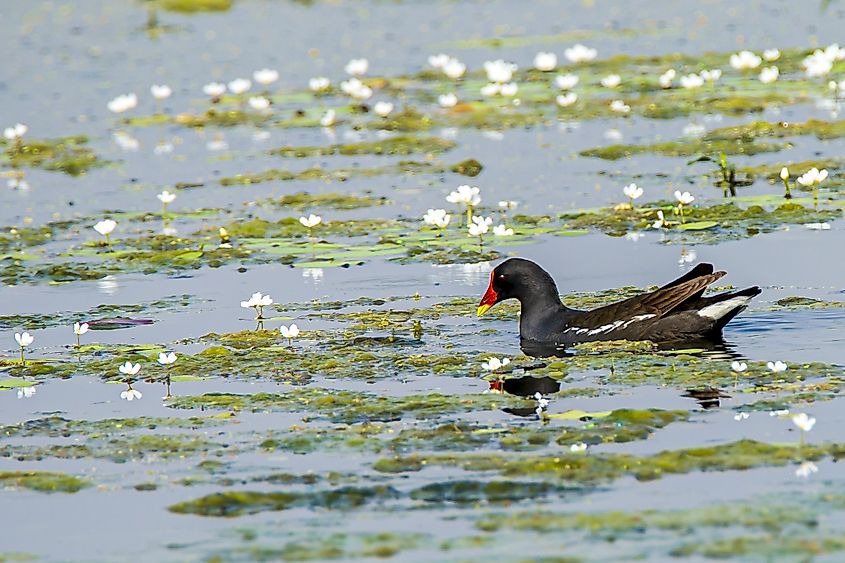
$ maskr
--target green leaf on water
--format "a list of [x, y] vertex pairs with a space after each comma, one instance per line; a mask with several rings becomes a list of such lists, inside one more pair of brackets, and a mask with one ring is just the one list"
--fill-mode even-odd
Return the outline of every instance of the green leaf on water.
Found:
[[710, 229], [719, 225], [718, 221], [699, 221], [695, 222], [687, 223], [676, 226], [680, 230], [690, 231], [690, 230], [694, 231]]

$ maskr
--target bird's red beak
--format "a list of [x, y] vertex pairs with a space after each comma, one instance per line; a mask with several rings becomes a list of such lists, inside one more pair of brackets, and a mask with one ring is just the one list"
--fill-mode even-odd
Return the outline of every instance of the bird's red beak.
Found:
[[479, 304], [477, 311], [477, 316], [481, 316], [494, 305], [497, 304], [498, 296], [493, 287], [494, 272], [491, 272], [490, 284], [489, 284], [488, 288]]

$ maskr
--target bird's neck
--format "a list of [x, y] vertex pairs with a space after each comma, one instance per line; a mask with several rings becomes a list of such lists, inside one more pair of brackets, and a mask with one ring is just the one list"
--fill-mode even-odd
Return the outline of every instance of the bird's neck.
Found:
[[520, 335], [523, 339], [534, 340], [546, 340], [552, 334], [560, 332], [565, 326], [572, 310], [563, 305], [555, 288], [551, 291], [532, 295], [528, 298], [519, 300], [521, 304], [520, 323]]

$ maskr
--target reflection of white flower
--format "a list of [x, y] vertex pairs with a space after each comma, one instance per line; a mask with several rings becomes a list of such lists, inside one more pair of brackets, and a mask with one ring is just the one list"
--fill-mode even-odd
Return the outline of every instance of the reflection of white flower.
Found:
[[129, 134], [120, 130], [113, 133], [113, 139], [122, 151], [127, 152], [133, 152], [138, 151], [140, 147], [140, 143], [138, 139]]
[[436, 55], [430, 55], [427, 60], [429, 65], [437, 69], [441, 69], [450, 61], [450, 56], [444, 53], [441, 53]]
[[795, 474], [797, 477], [807, 479], [813, 474], [818, 472], [818, 466], [811, 461], [805, 461], [796, 469]]
[[518, 85], [514, 81], [510, 83], [502, 84], [500, 88], [500, 95], [507, 97], [512, 97], [516, 95], [518, 91]]
[[319, 76], [321, 77], [316, 77], [310, 78], [308, 83], [310, 91], [317, 92], [322, 92], [326, 90], [330, 87], [331, 83], [329, 79], [326, 77]]
[[438, 103], [441, 107], [446, 108], [452, 108], [458, 103], [458, 99], [456, 95], [452, 93], [446, 93], [438, 96]]
[[369, 65], [369, 61], [365, 58], [360, 58], [356, 59], [352, 59], [345, 65], [344, 69], [346, 73], [352, 76], [360, 76], [364, 74], [368, 71]]
[[789, 365], [779, 360], [774, 362], [767, 362], [767, 366], [772, 372], [776, 373], [780, 373], [786, 371]]
[[251, 88], [252, 84], [249, 79], [241, 78], [236, 78], [228, 83], [228, 88], [233, 94], [238, 95], [243, 94]]
[[302, 216], [299, 220], [302, 225], [310, 229], [318, 225], [322, 222], [321, 216], [313, 215], [315, 214], [310, 214], [308, 217]]
[[547, 408], [549, 404], [549, 400], [543, 397], [542, 393], [537, 392], [534, 394], [534, 398], [537, 402], [538, 409], [543, 409]]
[[769, 414], [772, 417], [783, 417], [788, 415], [790, 410], [786, 409], [782, 409], [780, 410], [770, 411]]
[[588, 447], [587, 444], [583, 443], [576, 443], [578, 444], [574, 444], [570, 445], [570, 452], [575, 453], [580, 453], [586, 451]]
[[832, 226], [828, 223], [824, 222], [825, 223], [810, 223], [804, 224], [804, 227], [809, 230], [830, 230]]
[[166, 353], [162, 351], [159, 355], [157, 360], [159, 364], [164, 365], [169, 365], [175, 363], [177, 359], [177, 355], [173, 352]]
[[572, 105], [576, 103], [578, 98], [577, 94], [573, 92], [567, 92], [567, 93], [556, 96], [555, 100], [557, 104], [561, 107], [567, 107]]
[[27, 386], [25, 387], [18, 388], [17, 393], [17, 399], [28, 399], [32, 397], [36, 394], [36, 386]]
[[618, 87], [621, 83], [621, 79], [620, 75], [616, 74], [612, 74], [607, 76], [606, 76], [601, 79], [601, 85], [607, 88], [614, 88]]
[[572, 47], [565, 49], [564, 53], [566, 58], [571, 62], [575, 63], [591, 61], [597, 57], [597, 49], [589, 48], [581, 44], [577, 44]]
[[533, 63], [536, 70], [547, 72], [555, 69], [557, 65], [557, 57], [554, 53], [548, 52], [539, 52], [535, 55]]
[[507, 366], [510, 362], [510, 358], [502, 358], [490, 357], [487, 362], [483, 362], [481, 365], [484, 370], [489, 371], [495, 371], [503, 367]]
[[800, 413], [791, 417], [793, 423], [801, 430], [805, 432], [809, 432], [812, 429], [816, 422], [815, 418], [811, 417], [805, 413]]
[[664, 214], [662, 210], [657, 210], [657, 219], [652, 223], [652, 228], [659, 229], [664, 227], [666, 222], [665, 219]]
[[248, 103], [251, 108], [257, 111], [263, 111], [269, 109], [270, 105], [270, 101], [268, 98], [261, 96], [253, 96], [248, 99]]
[[493, 232], [495, 236], [513, 236], [515, 231], [511, 228], [507, 228], [505, 225], [501, 224], [497, 225], [493, 228]]
[[708, 82], [714, 82], [720, 79], [722, 75], [722, 69], [712, 69], [710, 70], [704, 70], [700, 72], [701, 78]]
[[143, 396], [141, 392], [130, 387], [130, 388], [124, 391], [120, 394], [121, 399], [126, 399], [124, 400], [130, 401], [138, 399], [139, 400]]
[[561, 90], [569, 90], [573, 88], [577, 85], [579, 81], [579, 76], [572, 74], [568, 74], [564, 75], [560, 75], [556, 76], [555, 81], [555, 85]]
[[769, 67], [766, 67], [762, 69], [759, 75], [759, 79], [761, 83], [768, 84], [773, 83], [778, 79], [779, 75], [779, 70], [777, 66], [773, 66]]
[[681, 265], [693, 262], [697, 257], [697, 253], [693, 250], [682, 249], [680, 257], [678, 263]]
[[305, 278], [311, 278], [315, 282], [321, 281], [324, 275], [324, 268], [304, 268], [302, 271], [302, 276]]
[[739, 412], [741, 413], [737, 413], [734, 417], [734, 420], [739, 421], [745, 420], [749, 418], [750, 414], [746, 412]]
[[277, 81], [279, 77], [279, 72], [273, 69], [263, 68], [265, 69], [258, 70], [253, 73], [253, 79], [258, 83], [262, 85], [266, 86], [273, 83]]
[[729, 62], [732, 67], [738, 70], [744, 70], [756, 68], [761, 64], [762, 60], [761, 58], [752, 52], [747, 50], [743, 50], [730, 56]]
[[329, 127], [333, 126], [336, 122], [336, 112], [334, 109], [330, 109], [320, 118], [320, 125], [323, 127]]
[[741, 373], [746, 371], [747, 369], [747, 364], [744, 362], [737, 361], [733, 361], [731, 364], [731, 368], [734, 372]]
[[172, 95], [172, 90], [169, 86], [165, 85], [152, 85], [150, 89], [152, 95], [155, 99], [159, 100], [163, 100], [168, 98]]
[[508, 200], [503, 200], [498, 202], [498, 208], [505, 210], [511, 210], [515, 209], [518, 205], [518, 201]]

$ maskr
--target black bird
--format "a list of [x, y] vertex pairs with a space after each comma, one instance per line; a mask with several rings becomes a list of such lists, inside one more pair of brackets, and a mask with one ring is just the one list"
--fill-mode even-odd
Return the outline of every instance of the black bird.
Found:
[[520, 334], [522, 344], [564, 347], [578, 343], [602, 340], [648, 340], [660, 343], [719, 338], [723, 327], [747, 306], [751, 299], [762, 291], [755, 287], [703, 297], [704, 289], [727, 273], [723, 271], [715, 271], [711, 264], [702, 263], [680, 278], [655, 290], [589, 311], [571, 309], [562, 304], [555, 282], [549, 274], [534, 262], [513, 257], [498, 265], [492, 272], [489, 286], [479, 305], [477, 313], [480, 317], [496, 303], [515, 297], [521, 303]]

